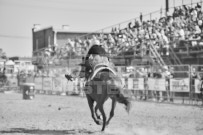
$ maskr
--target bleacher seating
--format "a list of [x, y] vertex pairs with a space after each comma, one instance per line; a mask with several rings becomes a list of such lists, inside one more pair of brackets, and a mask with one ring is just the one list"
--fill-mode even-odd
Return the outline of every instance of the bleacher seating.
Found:
[[128, 23], [126, 27], [122, 29], [116, 26], [108, 33], [94, 33], [80, 39], [68, 39], [66, 44], [63, 46], [52, 48], [46, 50], [47, 55], [49, 60], [60, 59], [66, 59], [73, 58], [84, 55], [88, 49], [92, 44], [99, 44], [103, 46], [110, 55], [114, 56], [126, 56], [123, 58], [136, 57], [142, 57], [150, 54], [150, 47], [151, 45], [155, 48], [166, 64], [181, 64], [186, 61], [178, 60], [179, 58], [182, 59], [190, 57], [195, 58], [194, 56], [199, 55], [199, 58], [203, 57], [203, 55], [201, 55], [201, 51], [203, 51], [203, 42], [202, 38], [203, 22], [202, 23], [203, 15], [202, 8], [198, 2], [195, 6], [188, 6], [184, 5], [177, 7], [175, 7], [173, 13], [158, 19], [144, 20], [144, 16], [142, 20], [137, 19]]

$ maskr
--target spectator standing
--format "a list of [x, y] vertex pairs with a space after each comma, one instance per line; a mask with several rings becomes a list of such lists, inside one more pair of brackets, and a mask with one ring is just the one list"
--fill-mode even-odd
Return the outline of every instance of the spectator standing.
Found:
[[170, 101], [170, 79], [172, 78], [172, 74], [170, 72], [168, 66], [164, 66], [162, 74], [162, 78], [164, 78], [166, 82], [166, 96], [165, 100], [167, 98], [168, 101]]
[[201, 76], [200, 82], [201, 80], [200, 91], [200, 98], [202, 101], [203, 104], [203, 76]]

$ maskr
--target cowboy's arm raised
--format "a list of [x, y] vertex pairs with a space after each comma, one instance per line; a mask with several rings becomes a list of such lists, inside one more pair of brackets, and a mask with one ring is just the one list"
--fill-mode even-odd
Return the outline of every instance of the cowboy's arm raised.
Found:
[[81, 77], [80, 73], [78, 74], [65, 74], [65, 78], [69, 81], [72, 81], [76, 78], [84, 78], [82, 77]]

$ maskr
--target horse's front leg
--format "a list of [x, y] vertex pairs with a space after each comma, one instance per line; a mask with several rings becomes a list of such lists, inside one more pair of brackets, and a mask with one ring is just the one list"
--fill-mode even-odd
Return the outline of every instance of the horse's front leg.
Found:
[[110, 113], [109, 119], [107, 120], [106, 124], [107, 126], [114, 115], [114, 111], [116, 106], [116, 102], [115, 98], [112, 98], [112, 107]]
[[99, 125], [100, 123], [95, 117], [94, 112], [94, 108], [93, 110], [94, 104], [94, 100], [88, 95], [86, 95], [88, 102], [89, 108], [90, 106], [91, 115], [95, 123]]
[[101, 131], [104, 131], [105, 130], [106, 122], [106, 116], [103, 108], [103, 104], [100, 104], [99, 107], [99, 109], [102, 115], [103, 119], [103, 126]]

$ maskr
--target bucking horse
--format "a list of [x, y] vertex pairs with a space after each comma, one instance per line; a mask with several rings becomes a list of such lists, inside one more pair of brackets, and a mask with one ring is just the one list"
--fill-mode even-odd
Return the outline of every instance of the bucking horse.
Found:
[[[131, 103], [129, 98], [125, 96], [124, 95], [124, 91], [122, 81], [113, 68], [109, 67], [108, 64], [100, 63], [92, 67], [90, 61], [87, 57], [83, 57], [82, 62], [80, 65], [81, 66], [81, 70], [79, 74], [80, 79], [81, 78], [85, 78], [86, 82], [84, 88], [84, 92], [85, 92], [89, 107], [90, 107], [91, 115], [95, 123], [99, 125], [103, 124], [101, 132], [102, 131], [104, 131], [106, 126], [107, 126], [114, 115], [114, 111], [116, 106], [116, 102], [118, 102], [124, 104], [127, 112], [129, 113], [131, 107]], [[104, 106], [103, 106], [105, 102], [109, 97], [112, 101], [110, 115], [108, 119], [107, 120], [106, 116], [104, 109]], [[70, 75], [65, 75], [68, 80], [72, 80], [72, 76]], [[102, 116], [103, 122], [101, 119], [100, 115], [98, 114], [98, 110], [99, 110]], [[96, 102], [96, 104], [94, 107], [94, 102]]]

